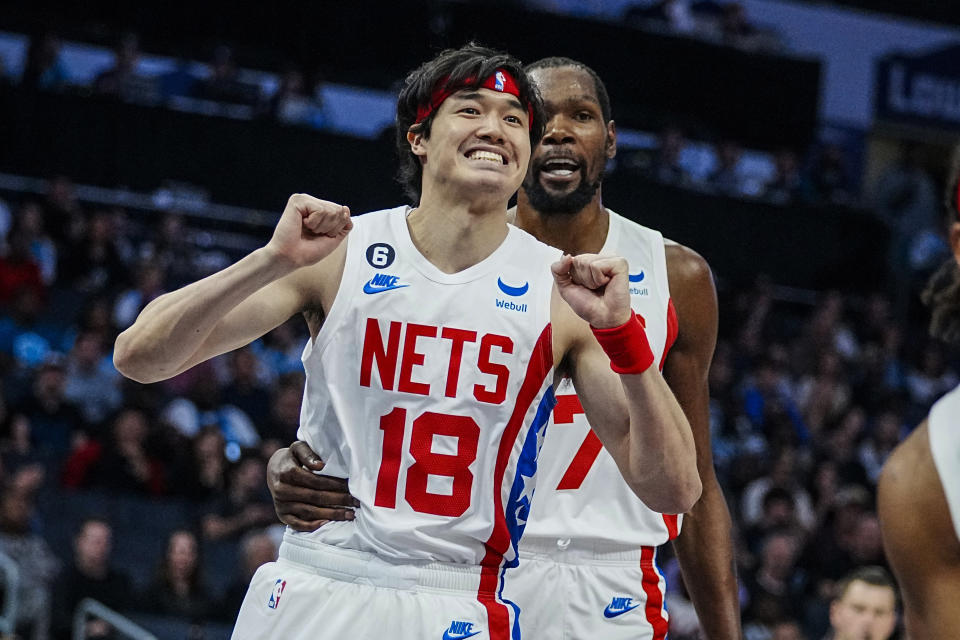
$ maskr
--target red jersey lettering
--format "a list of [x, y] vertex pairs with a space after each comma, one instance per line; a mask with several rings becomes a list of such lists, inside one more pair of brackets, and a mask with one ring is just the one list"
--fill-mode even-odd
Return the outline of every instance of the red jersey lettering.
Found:
[[505, 400], [510, 371], [506, 365], [495, 363], [490, 360], [492, 348], [496, 346], [504, 353], [509, 354], [513, 353], [513, 342], [509, 337], [493, 334], [487, 334], [482, 338], [478, 363], [478, 369], [483, 373], [496, 376], [496, 385], [493, 391], [484, 386], [478, 384], [474, 385], [474, 396], [478, 401], [494, 404], [500, 404]]
[[413, 367], [424, 364], [424, 354], [416, 352], [416, 342], [419, 337], [428, 337], [435, 338], [437, 334], [437, 327], [433, 326], [410, 323], [406, 327], [400, 373], [397, 390], [401, 392], [412, 393], [422, 395], [430, 395], [430, 383], [416, 382], [412, 380]]
[[446, 327], [442, 329], [441, 338], [452, 340], [450, 359], [448, 367], [448, 372], [445, 390], [446, 397], [456, 397], [463, 350], [465, 342], [475, 342], [478, 334], [474, 331]]
[[389, 334], [385, 348], [378, 319], [368, 317], [363, 343], [360, 379], [360, 385], [370, 387], [373, 364], [375, 360], [382, 388], [386, 390], [393, 389], [400, 338], [401, 322], [391, 322], [389, 326]]

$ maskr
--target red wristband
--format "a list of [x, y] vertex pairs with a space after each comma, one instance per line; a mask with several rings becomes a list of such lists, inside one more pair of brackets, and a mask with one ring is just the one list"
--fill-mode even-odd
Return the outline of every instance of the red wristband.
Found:
[[611, 361], [611, 369], [619, 374], [640, 374], [647, 370], [654, 362], [655, 358], [646, 335], [645, 328], [641, 318], [631, 311], [631, 318], [622, 325], [610, 328], [600, 329], [591, 326], [591, 330], [599, 343]]

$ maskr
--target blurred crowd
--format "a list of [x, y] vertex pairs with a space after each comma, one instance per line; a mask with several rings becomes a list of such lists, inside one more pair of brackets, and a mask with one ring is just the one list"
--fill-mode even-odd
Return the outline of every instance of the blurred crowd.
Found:
[[[131, 32], [119, 34], [112, 51], [112, 62], [104, 65], [88, 80], [85, 73], [71, 67], [71, 62], [64, 52], [64, 43], [56, 31], [48, 31], [31, 37], [20, 78], [7, 77], [8, 82], [16, 81], [25, 90], [78, 91], [138, 104], [160, 105], [218, 115], [248, 118], [272, 118], [282, 122], [323, 127], [322, 73], [318, 70], [306, 70], [292, 63], [284, 63], [277, 75], [252, 72], [238, 67], [232, 47], [222, 44], [213, 47], [209, 58], [203, 63], [181, 56], [169, 65], [147, 70], [138, 34]], [[0, 77], [5, 74], [0, 60]]]
[[[44, 629], [50, 625], [48, 604], [73, 570], [70, 557], [55, 557], [40, 534], [62, 539], [72, 534], [61, 529], [79, 526], [68, 518], [42, 521], [36, 509], [38, 498], [55, 503], [89, 491], [129, 496], [146, 502], [175, 501], [191, 506], [192, 528], [171, 535], [161, 574], [141, 593], [118, 587], [125, 599], [104, 601], [110, 606], [141, 608], [156, 613], [232, 619], [240, 602], [219, 606], [221, 594], [198, 582], [198, 548], [206, 542], [233, 541], [239, 555], [242, 537], [277, 523], [265, 481], [265, 462], [276, 448], [295, 439], [303, 384], [300, 356], [304, 335], [295, 321], [282, 326], [253, 345], [196, 368], [165, 383], [146, 386], [124, 379], [113, 367], [111, 353], [115, 338], [153, 298], [222, 266], [221, 259], [190, 244], [182, 216], [172, 213], [157, 217], [155, 226], [131, 226], [126, 211], [85, 206], [75, 198], [71, 181], [59, 177], [44, 198], [11, 199], [2, 208], [11, 215], [1, 216], [3, 248], [0, 260], [0, 446], [0, 550], [24, 565], [22, 585], [21, 616]], [[141, 556], [126, 570], [143, 572], [161, 559]], [[109, 521], [90, 530], [102, 539]]]
[[[248, 118], [268, 118], [282, 123], [322, 128], [330, 121], [323, 102], [323, 75], [321, 69], [306, 69], [287, 61], [277, 73], [253, 72], [240, 68], [229, 45], [215, 46], [209, 59], [202, 63], [181, 56], [172, 67], [162, 72], [146, 68], [138, 36], [131, 32], [119, 35], [112, 54], [113, 62], [99, 69], [91, 79], [71, 69], [59, 36], [51, 31], [32, 37], [21, 76], [7, 79], [26, 89], [50, 91], [79, 91], [139, 104], [162, 105], [214, 115]], [[804, 149], [789, 148], [767, 151], [748, 149], [740, 140], [722, 139], [708, 131], [697, 131], [698, 139], [692, 139], [681, 127], [669, 125], [636, 152], [625, 149], [617, 162], [627, 170], [638, 170], [652, 179], [690, 189], [713, 192], [732, 197], [762, 200], [786, 206], [798, 203], [856, 205], [863, 202], [857, 159], [848, 140], [840, 138], [815, 143]], [[696, 25], [713, 25], [723, 35], [721, 42], [734, 46], [759, 30], [748, 22], [739, 3], [697, 2], [686, 10], [697, 17]], [[631, 9], [624, 20], [629, 24], [663, 21], [689, 2], [670, 1]]]

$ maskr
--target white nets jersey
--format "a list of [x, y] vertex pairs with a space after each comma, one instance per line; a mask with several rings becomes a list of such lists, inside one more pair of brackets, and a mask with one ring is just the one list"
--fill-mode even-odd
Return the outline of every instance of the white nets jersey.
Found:
[[553, 281], [549, 266], [560, 253], [511, 225], [503, 243], [485, 260], [453, 275], [441, 272], [414, 247], [406, 224], [407, 207], [359, 216], [349, 236], [345, 267], [339, 290], [317, 339], [306, 347], [302, 357], [307, 376], [299, 434], [326, 462], [325, 474], [349, 478], [349, 492], [361, 502], [354, 521], [331, 523], [299, 538], [369, 552], [399, 561], [424, 560], [490, 566], [512, 565], [527, 516], [539, 448], [554, 400], [550, 304]]
[[930, 448], [945, 494], [956, 534], [960, 539], [960, 385], [935, 402], [930, 411], [928, 419], [928, 428]]
[[[677, 535], [681, 516], [660, 514], [647, 508], [625, 483], [614, 461], [591, 430], [569, 379], [563, 379], [557, 390], [557, 402], [540, 457], [540, 470], [534, 504], [523, 541], [539, 545], [546, 541], [573, 540], [634, 547], [659, 546]], [[601, 252], [625, 257], [629, 264], [631, 303], [635, 312], [644, 319], [649, 343], [662, 369], [663, 359], [676, 337], [677, 319], [670, 299], [663, 238], [660, 233], [632, 222], [610, 211], [608, 236]]]

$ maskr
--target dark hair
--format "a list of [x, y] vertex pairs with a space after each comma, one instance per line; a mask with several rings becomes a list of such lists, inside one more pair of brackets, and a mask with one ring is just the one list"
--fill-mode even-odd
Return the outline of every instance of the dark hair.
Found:
[[82, 535], [83, 535], [89, 525], [94, 524], [104, 524], [112, 533], [113, 527], [106, 517], [98, 515], [92, 515], [84, 518], [77, 527], [74, 534], [74, 538], [77, 539]]
[[895, 582], [889, 572], [881, 566], [863, 566], [855, 569], [843, 577], [837, 585], [835, 592], [835, 599], [839, 600], [843, 598], [853, 582], [858, 581], [874, 586], [881, 587], [888, 587], [893, 591], [895, 599], [898, 600], [898, 595]]
[[192, 538], [196, 548], [196, 555], [195, 564], [188, 580], [191, 590], [191, 595], [195, 594], [203, 588], [205, 583], [203, 572], [203, 559], [201, 547], [201, 536], [191, 528], [178, 528], [171, 531], [166, 538], [163, 549], [156, 572], [155, 583], [166, 587], [172, 587], [170, 556], [171, 545], [174, 537], [183, 534], [188, 535]]
[[519, 90], [519, 100], [526, 107], [530, 107], [533, 115], [530, 130], [531, 147], [541, 139], [545, 122], [542, 103], [538, 89], [529, 79], [523, 69], [521, 62], [507, 53], [470, 43], [460, 48], [445, 50], [407, 75], [397, 101], [396, 130], [396, 146], [399, 158], [398, 180], [414, 203], [418, 203], [421, 195], [422, 167], [420, 160], [411, 150], [406, 134], [412, 129], [428, 139], [436, 110], [419, 123], [415, 124], [419, 106], [429, 103], [438, 84], [446, 78], [446, 87], [452, 92], [478, 87], [499, 68], [513, 76]]
[[794, 497], [788, 490], [781, 487], [771, 487], [763, 496], [762, 504], [764, 509], [766, 509], [772, 504], [779, 501], [789, 503], [793, 508], [795, 505]]
[[[960, 267], [952, 255], [937, 270], [929, 280], [921, 295], [922, 302], [932, 311], [929, 331], [932, 336], [949, 344], [960, 346]], [[960, 144], [954, 150], [946, 183], [944, 202], [948, 217], [951, 225], [960, 219], [960, 203], [958, 203], [958, 183], [960, 183]]]
[[611, 120], [612, 116], [610, 102], [607, 90], [604, 83], [596, 72], [590, 67], [584, 63], [565, 57], [547, 57], [534, 62], [527, 66], [525, 70], [529, 73], [538, 69], [569, 67], [579, 68], [585, 72], [592, 78], [603, 118], [605, 124]]

